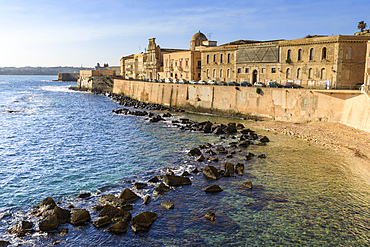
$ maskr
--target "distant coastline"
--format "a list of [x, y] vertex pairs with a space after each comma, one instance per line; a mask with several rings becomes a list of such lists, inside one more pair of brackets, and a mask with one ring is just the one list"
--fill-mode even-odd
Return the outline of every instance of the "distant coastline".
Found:
[[58, 75], [58, 73], [70, 73], [74, 72], [79, 73], [80, 70], [88, 69], [92, 69], [93, 68], [77, 67], [60, 66], [54, 67], [31, 67], [28, 66], [24, 67], [0, 67], [0, 75]]

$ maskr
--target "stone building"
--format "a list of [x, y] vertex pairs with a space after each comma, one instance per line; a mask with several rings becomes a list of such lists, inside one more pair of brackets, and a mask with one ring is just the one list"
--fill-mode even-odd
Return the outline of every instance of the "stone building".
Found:
[[126, 66], [126, 61], [131, 59], [134, 58], [134, 54], [132, 54], [121, 58], [120, 61], [120, 68], [121, 66], [120, 73], [121, 77], [128, 79], [126, 78], [128, 78], [126, 74], [126, 69], [125, 64]]
[[216, 47], [203, 49], [201, 58], [202, 64], [202, 71], [201, 76], [204, 81], [209, 79], [240, 82], [245, 81], [252, 83], [259, 81], [265, 83], [272, 81], [282, 84], [290, 82], [307, 87], [311, 87], [352, 88], [355, 84], [363, 81], [364, 75], [366, 44], [370, 37], [368, 36], [327, 36], [315, 37], [292, 40], [281, 40], [264, 42], [254, 41], [238, 41]]
[[111, 91], [113, 87], [113, 78], [115, 75], [115, 71], [113, 70], [107, 70], [109, 69], [104, 70], [100, 68], [101, 69], [95, 70], [81, 70], [80, 73], [79, 78], [77, 82], [77, 87], [92, 90], [96, 90]]
[[217, 41], [209, 41], [204, 34], [199, 31], [198, 33], [194, 34], [190, 42], [190, 50], [186, 50], [168, 53], [163, 55], [164, 67], [164, 72], [161, 77], [164, 78], [172, 78], [190, 80], [200, 80], [201, 76], [201, 50], [204, 48], [217, 45]]

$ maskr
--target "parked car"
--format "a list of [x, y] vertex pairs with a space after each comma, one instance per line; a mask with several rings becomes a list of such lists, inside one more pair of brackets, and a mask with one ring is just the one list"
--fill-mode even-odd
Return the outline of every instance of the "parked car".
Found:
[[284, 88], [304, 88], [302, 86], [289, 82], [287, 82], [284, 86]]
[[169, 78], [165, 78], [165, 83], [171, 83], [171, 79]]
[[184, 79], [181, 78], [177, 81], [181, 84], [188, 84], [188, 81]]
[[163, 83], [164, 81], [164, 79], [159, 79], [158, 82]]
[[203, 85], [207, 85], [207, 82], [203, 80], [201, 80], [197, 83]]
[[282, 86], [281, 85], [276, 83], [277, 82], [272, 81], [268, 81], [270, 82], [267, 82], [267, 87], [274, 88], [281, 88]]
[[266, 87], [266, 85], [264, 83], [260, 82], [255, 82], [253, 86], [256, 87]]
[[252, 84], [248, 83], [249, 82], [242, 81], [240, 84], [240, 86], [243, 86], [252, 87]]
[[229, 86], [236, 86], [236, 82], [232, 81], [230, 81], [226, 84]]
[[172, 83], [178, 83], [178, 81], [175, 77], [175, 79], [173, 79]]
[[217, 84], [216, 83], [216, 81], [214, 80], [210, 80], [209, 79], [208, 84], [213, 85]]
[[218, 80], [217, 85], [226, 86], [227, 84], [227, 83], [223, 81], [219, 81]]
[[361, 90], [363, 83], [357, 83], [353, 88], [353, 90]]
[[198, 82], [194, 80], [192, 80], [188, 83], [193, 84], [198, 84]]

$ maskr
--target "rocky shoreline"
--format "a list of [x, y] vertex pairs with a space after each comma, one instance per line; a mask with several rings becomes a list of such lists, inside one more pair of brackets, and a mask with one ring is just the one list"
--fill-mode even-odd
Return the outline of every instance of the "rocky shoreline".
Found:
[[[86, 224], [92, 224], [95, 228], [115, 234], [125, 234], [129, 226], [136, 233], [149, 231], [151, 226], [156, 220], [159, 215], [149, 210], [141, 212], [132, 218], [131, 212], [135, 205], [142, 200], [142, 203], [150, 206], [152, 197], [159, 197], [176, 189], [183, 186], [191, 186], [193, 180], [206, 179], [216, 183], [210, 186], [203, 188], [204, 194], [218, 193], [224, 190], [215, 181], [224, 178], [231, 179], [236, 176], [243, 176], [246, 162], [252, 159], [261, 159], [266, 158], [265, 154], [256, 155], [248, 151], [248, 147], [252, 145], [266, 145], [269, 141], [268, 137], [259, 135], [241, 124], [231, 123], [227, 124], [216, 124], [209, 121], [198, 122], [185, 118], [175, 119], [169, 111], [180, 111], [175, 109], [164, 107], [160, 105], [142, 103], [123, 96], [104, 92], [94, 92], [109, 97], [118, 102], [123, 106], [144, 109], [146, 110], [132, 110], [125, 108], [111, 110], [113, 114], [142, 116], [147, 121], [153, 123], [164, 121], [184, 131], [194, 131], [217, 136], [222, 141], [215, 143], [206, 143], [192, 148], [187, 155], [194, 161], [195, 167], [180, 174], [169, 167], [166, 173], [156, 175], [147, 181], [133, 183], [132, 188], [126, 188], [117, 196], [113, 194], [100, 195], [97, 204], [90, 208], [78, 208], [71, 204], [62, 208], [60, 202], [56, 202], [50, 197], [46, 198], [34, 209], [26, 215], [31, 220], [23, 220], [8, 229], [8, 233], [20, 237], [29, 236], [36, 232], [64, 235], [68, 233], [67, 223], [77, 227]], [[176, 210], [175, 204], [170, 201], [162, 201], [160, 205], [168, 210]], [[217, 220], [217, 215], [210, 210], [203, 217], [212, 222]], [[248, 191], [253, 189], [252, 181], [248, 180], [239, 185]], [[152, 193], [141, 197], [136, 192], [148, 187], [152, 189]], [[241, 155], [245, 158], [236, 163], [229, 162], [235, 154]], [[93, 195], [89, 193], [84, 193], [78, 196], [81, 200], [88, 199]], [[5, 241], [0, 241], [0, 246], [5, 246], [12, 243]], [[162, 114], [154, 114], [152, 111], [167, 111]], [[59, 239], [52, 244], [59, 244]]]

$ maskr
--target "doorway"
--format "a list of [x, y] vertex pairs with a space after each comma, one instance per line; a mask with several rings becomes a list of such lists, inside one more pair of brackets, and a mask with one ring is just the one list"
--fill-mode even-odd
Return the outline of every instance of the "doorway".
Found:
[[253, 83], [257, 82], [257, 78], [258, 74], [257, 70], [254, 70], [253, 73], [253, 78], [252, 83], [255, 84]]

